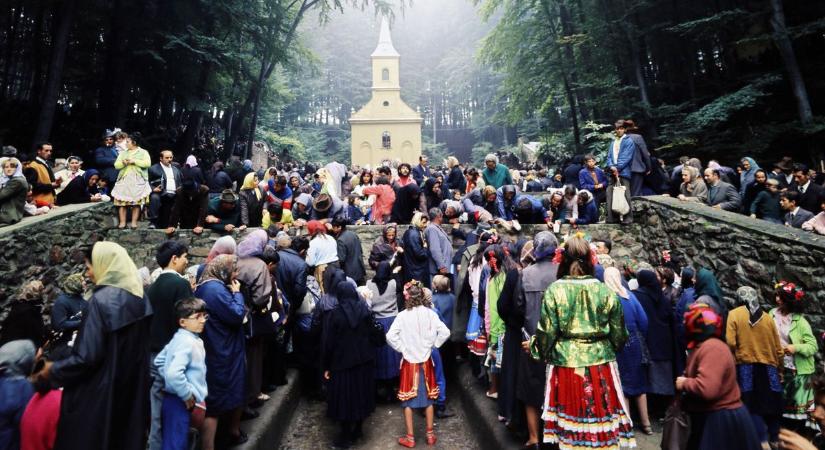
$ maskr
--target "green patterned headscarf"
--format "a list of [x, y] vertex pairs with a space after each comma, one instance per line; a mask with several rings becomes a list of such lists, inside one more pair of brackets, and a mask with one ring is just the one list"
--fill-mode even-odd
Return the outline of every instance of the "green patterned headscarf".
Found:
[[84, 278], [83, 274], [79, 273], [73, 273], [75, 274], [68, 275], [62, 282], [60, 286], [63, 292], [70, 295], [79, 295], [83, 293], [83, 284]]

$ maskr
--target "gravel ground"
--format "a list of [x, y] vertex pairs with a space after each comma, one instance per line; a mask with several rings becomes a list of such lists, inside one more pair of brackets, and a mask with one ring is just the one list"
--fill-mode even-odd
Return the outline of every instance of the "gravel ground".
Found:
[[[326, 403], [304, 397], [300, 400], [297, 413], [290, 424], [284, 440], [278, 448], [282, 450], [315, 449], [333, 448], [331, 442], [338, 430], [337, 425], [325, 417]], [[437, 445], [433, 447], [426, 446], [424, 433], [425, 425], [424, 418], [415, 413], [415, 436], [417, 448], [448, 449], [460, 450], [477, 448], [468, 423], [468, 419], [457, 400], [457, 394], [452, 394], [448, 403], [456, 416], [441, 420], [436, 419], [435, 428], [438, 439]], [[397, 438], [405, 433], [404, 427], [403, 412], [398, 403], [390, 404], [377, 404], [375, 411], [364, 424], [364, 438], [353, 448], [368, 450], [395, 450], [403, 448], [397, 444]]]

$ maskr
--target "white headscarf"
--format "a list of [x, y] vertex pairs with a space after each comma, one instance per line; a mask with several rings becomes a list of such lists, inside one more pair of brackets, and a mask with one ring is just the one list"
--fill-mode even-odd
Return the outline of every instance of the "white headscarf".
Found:
[[[16, 158], [10, 157], [5, 158], [0, 158], [0, 189], [12, 178], [17, 177], [24, 177], [23, 172], [22, 173], [23, 168], [21, 162]], [[5, 164], [9, 160], [13, 161], [17, 163], [17, 167], [15, 173], [10, 177], [6, 176], [4, 170], [2, 170]]]
[[621, 281], [621, 275], [618, 269], [614, 267], [607, 267], [604, 271], [604, 281], [607, 286], [610, 290], [618, 295], [622, 298], [626, 299], [630, 297], [629, 296], [626, 290]]

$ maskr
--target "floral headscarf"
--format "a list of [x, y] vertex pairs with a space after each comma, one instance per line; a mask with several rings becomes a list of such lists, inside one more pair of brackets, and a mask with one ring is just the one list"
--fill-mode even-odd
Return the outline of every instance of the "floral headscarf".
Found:
[[269, 239], [267, 232], [261, 229], [258, 229], [246, 236], [237, 247], [236, 253], [239, 258], [248, 258], [262, 255]]
[[63, 281], [60, 286], [63, 292], [70, 295], [80, 295], [83, 293], [84, 275], [80, 273], [73, 273], [75, 274], [68, 275]]
[[18, 299], [24, 301], [33, 301], [42, 300], [43, 292], [45, 288], [44, 284], [38, 280], [34, 280], [25, 284], [21, 289], [18, 295]]
[[737, 289], [736, 294], [739, 303], [747, 308], [749, 312], [749, 322], [751, 327], [755, 326], [763, 316], [763, 312], [760, 305], [758, 293], [753, 287], [743, 286]]
[[202, 275], [201, 284], [210, 280], [218, 280], [225, 284], [229, 284], [231, 281], [236, 268], [236, 255], [217, 255], [214, 259], [207, 264]]
[[693, 303], [684, 314], [685, 326], [685, 335], [688, 342], [686, 347], [691, 350], [700, 343], [712, 337], [721, 337], [722, 333], [722, 316], [715, 312], [710, 306], [700, 303]]
[[621, 274], [617, 268], [613, 267], [607, 267], [604, 271], [604, 282], [611, 291], [615, 293], [620, 297], [626, 299], [630, 298], [627, 291], [623, 285], [622, 282]]

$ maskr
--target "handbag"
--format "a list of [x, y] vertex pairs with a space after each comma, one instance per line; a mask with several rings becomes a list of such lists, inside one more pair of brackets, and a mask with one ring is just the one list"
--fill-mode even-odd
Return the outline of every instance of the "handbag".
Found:
[[386, 345], [386, 337], [383, 326], [376, 320], [374, 315], [370, 315], [367, 319], [371, 324], [368, 337], [371, 344], [376, 347], [381, 347]]
[[666, 412], [663, 425], [663, 431], [661, 445], [662, 450], [686, 450], [691, 430], [691, 424], [690, 417], [682, 408], [682, 401], [681, 396], [677, 396], [676, 400], [671, 403]]
[[627, 187], [617, 184], [612, 187], [612, 195], [611, 210], [618, 215], [623, 216], [630, 212], [630, 206], [625, 196], [626, 191]]

